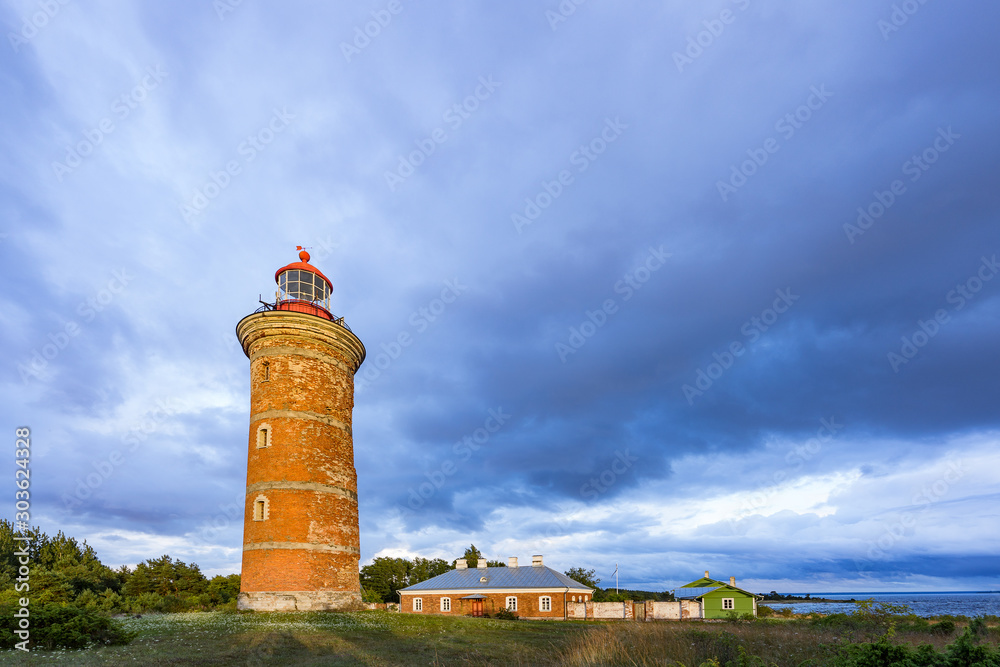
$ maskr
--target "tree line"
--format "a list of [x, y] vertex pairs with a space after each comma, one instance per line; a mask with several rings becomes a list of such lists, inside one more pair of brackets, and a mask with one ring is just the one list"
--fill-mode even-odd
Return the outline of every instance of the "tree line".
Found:
[[[0, 648], [15, 648], [17, 620], [14, 616], [22, 598], [30, 601], [31, 646], [80, 648], [93, 643], [122, 643], [128, 640], [127, 634], [110, 618], [112, 614], [226, 609], [235, 609], [240, 583], [240, 575], [206, 577], [195, 563], [189, 564], [166, 555], [141, 562], [134, 569], [123, 566], [113, 569], [103, 564], [92, 547], [60, 532], [51, 537], [37, 528], [19, 533], [27, 540], [16, 540], [12, 522], [0, 519]], [[29, 577], [18, 576], [24, 552], [31, 567]]]
[[[396, 557], [376, 557], [372, 564], [361, 567], [360, 574], [364, 602], [385, 603], [399, 602], [398, 591], [454, 569], [458, 559], [449, 562], [441, 558], [429, 559], [418, 557], [411, 559]], [[673, 601], [673, 593], [620, 589], [616, 592], [614, 588], [602, 589], [595, 570], [573, 567], [564, 572], [566, 576], [586, 586], [594, 589], [593, 600], [598, 602], [607, 601], [646, 600]], [[468, 547], [462, 556], [472, 568], [483, 555], [473, 544]], [[506, 562], [487, 560], [488, 567], [506, 567]]]
[[[102, 645], [126, 643], [132, 638], [113, 616], [157, 612], [236, 610], [236, 600], [240, 590], [240, 575], [205, 577], [197, 564], [174, 559], [168, 555], [146, 560], [131, 568], [124, 566], [113, 569], [103, 564], [92, 547], [60, 532], [51, 537], [37, 528], [15, 534], [14, 523], [0, 519], [0, 648], [12, 649], [19, 641], [16, 611], [22, 608], [21, 599], [30, 600], [30, 648], [82, 648], [96, 643]], [[398, 590], [455, 569], [458, 560], [379, 557], [359, 570], [363, 596], [365, 602], [398, 602]], [[564, 574], [594, 590], [594, 601], [662, 599], [670, 593], [601, 589], [593, 569], [571, 568]], [[471, 544], [462, 555], [472, 568], [484, 554]], [[27, 580], [18, 573], [25, 554], [31, 568]], [[488, 567], [507, 567], [505, 562], [486, 559]]]

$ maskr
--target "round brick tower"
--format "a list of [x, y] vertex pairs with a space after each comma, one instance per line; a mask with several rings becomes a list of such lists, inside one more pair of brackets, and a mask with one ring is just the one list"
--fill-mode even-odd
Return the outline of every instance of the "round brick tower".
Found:
[[354, 376], [366, 355], [364, 346], [343, 322], [329, 313], [331, 282], [309, 262], [309, 253], [300, 251], [300, 261], [281, 268], [274, 275], [279, 287], [275, 302], [240, 320], [235, 331], [250, 362], [251, 408], [241, 587], [238, 608], [260, 610], [339, 610], [360, 606], [357, 482], [352, 439]]

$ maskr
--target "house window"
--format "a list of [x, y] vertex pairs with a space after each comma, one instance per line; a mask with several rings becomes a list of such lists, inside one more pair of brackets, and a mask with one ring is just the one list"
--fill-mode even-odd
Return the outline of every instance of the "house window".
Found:
[[261, 495], [256, 498], [254, 502], [253, 513], [253, 521], [266, 521], [269, 517], [269, 506], [267, 497]]
[[256, 445], [258, 449], [270, 447], [271, 445], [271, 427], [267, 424], [261, 424], [258, 428], [257, 432]]
[[270, 377], [269, 372], [269, 361], [264, 361], [262, 365], [263, 367], [263, 377], [262, 382], [269, 382]]
[[514, 596], [508, 596], [506, 599], [506, 608], [508, 611], [515, 612], [517, 611], [517, 598]]
[[443, 597], [440, 601], [440, 608], [442, 612], [451, 612], [451, 600], [447, 597]]
[[546, 612], [551, 611], [551, 597], [547, 596], [542, 596], [539, 600], [539, 607], [540, 611]]
[[422, 598], [413, 598], [413, 612], [422, 612]]
[[722, 610], [731, 610], [735, 609], [734, 598], [722, 598]]

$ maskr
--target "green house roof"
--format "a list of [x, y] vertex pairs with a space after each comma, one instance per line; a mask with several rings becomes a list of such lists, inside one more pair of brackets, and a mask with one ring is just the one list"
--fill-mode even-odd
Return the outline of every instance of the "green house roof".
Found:
[[675, 589], [675, 598], [700, 598], [712, 592], [723, 589], [740, 592], [750, 597], [759, 598], [759, 596], [750, 592], [727, 583], [704, 577]]

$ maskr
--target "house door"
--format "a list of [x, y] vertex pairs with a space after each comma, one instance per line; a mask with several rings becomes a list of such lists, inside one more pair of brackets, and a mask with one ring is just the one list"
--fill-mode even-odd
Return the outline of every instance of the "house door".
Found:
[[475, 617], [481, 617], [483, 613], [483, 599], [472, 599], [472, 615]]

